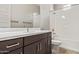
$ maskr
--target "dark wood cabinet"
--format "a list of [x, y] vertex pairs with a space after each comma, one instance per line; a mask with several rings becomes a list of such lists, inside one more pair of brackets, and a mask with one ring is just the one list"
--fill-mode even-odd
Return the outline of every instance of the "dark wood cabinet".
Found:
[[21, 38], [12, 39], [10, 40], [0, 41], [0, 54], [46, 54], [51, 53], [51, 32], [47, 32], [49, 33], [46, 33], [35, 35], [25, 37]]
[[35, 44], [31, 44], [29, 45], [24, 47], [24, 54], [36, 54], [36, 44], [34, 43]]
[[18, 49], [17, 49], [8, 53], [9, 54], [23, 54], [23, 50], [24, 49], [20, 48]]
[[51, 46], [52, 48], [51, 43], [52, 43], [51, 40], [52, 39], [50, 35], [47, 39], [47, 43], [48, 49], [47, 48], [48, 53], [52, 53], [52, 49]]
[[15, 50], [19, 48], [23, 47], [23, 38], [19, 38], [15, 39], [7, 40], [3, 41], [0, 41], [0, 54], [1, 54], [4, 53], [2, 54], [9, 53], [11, 51]]
[[[36, 35], [31, 36], [24, 38], [24, 54], [46, 54], [51, 53], [51, 33], [50, 32], [48, 33], [40, 34], [36, 36]], [[27, 42], [27, 40], [28, 40], [28, 41]], [[32, 40], [34, 41], [31, 41]]]
[[44, 40], [39, 40], [41, 41], [35, 42], [29, 45], [24, 47], [24, 54], [45, 54], [46, 52], [46, 45], [44, 44], [46, 44]]
[[37, 54], [45, 54], [46, 52], [45, 40], [43, 39], [39, 41], [37, 47]]

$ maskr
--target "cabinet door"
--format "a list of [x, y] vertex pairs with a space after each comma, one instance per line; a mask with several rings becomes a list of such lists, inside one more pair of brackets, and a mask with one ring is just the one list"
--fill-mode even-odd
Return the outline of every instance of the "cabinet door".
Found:
[[49, 36], [48, 38], [43, 38], [40, 42], [39, 40], [37, 51], [39, 52], [36, 52], [42, 54], [51, 53], [51, 38]]
[[51, 39], [52, 41], [51, 33], [48, 33], [46, 38], [45, 39], [45, 46], [46, 50], [45, 48], [46, 52], [47, 53], [51, 53]]
[[46, 53], [46, 49], [45, 51], [46, 47], [45, 44], [45, 40], [44, 39], [40, 40], [37, 44], [37, 54], [42, 54]]
[[15, 50], [8, 53], [9, 54], [22, 54], [23, 52], [22, 53], [22, 48]]
[[44, 54], [45, 52], [45, 44], [44, 40], [39, 40], [41, 41], [36, 42], [25, 47], [24, 48], [24, 54]]
[[46, 53], [51, 53], [51, 37], [48, 37], [45, 41]]
[[31, 44], [29, 45], [24, 47], [24, 54], [35, 54], [36, 52], [36, 44], [34, 43], [35, 44]]

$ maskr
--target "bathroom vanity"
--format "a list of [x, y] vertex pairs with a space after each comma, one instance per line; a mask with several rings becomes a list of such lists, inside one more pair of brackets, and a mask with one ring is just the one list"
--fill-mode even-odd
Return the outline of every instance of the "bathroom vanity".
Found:
[[28, 32], [30, 33], [24, 32], [18, 32], [12, 33], [12, 32], [1, 34], [0, 35], [0, 54], [50, 54], [51, 52], [51, 32], [49, 31], [42, 31], [38, 32]]

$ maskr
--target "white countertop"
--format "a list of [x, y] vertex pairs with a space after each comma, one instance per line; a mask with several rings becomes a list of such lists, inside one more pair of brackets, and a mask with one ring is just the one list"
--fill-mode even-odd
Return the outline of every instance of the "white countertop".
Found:
[[45, 30], [41, 30], [39, 31], [32, 31], [28, 32], [24, 31], [20, 31], [8, 32], [0, 32], [0, 41], [13, 39], [16, 38], [28, 36], [40, 34], [50, 32], [50, 31]]

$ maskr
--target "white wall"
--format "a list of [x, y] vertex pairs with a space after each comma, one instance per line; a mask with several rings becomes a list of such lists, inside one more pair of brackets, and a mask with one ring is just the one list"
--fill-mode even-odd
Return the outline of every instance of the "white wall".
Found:
[[[50, 12], [51, 4], [41, 4], [40, 7], [40, 14], [41, 18], [40, 23], [40, 27], [43, 29], [49, 29], [50, 27], [50, 18], [49, 14]], [[53, 4], [52, 7], [53, 9]]]
[[56, 27], [56, 32], [58, 36], [58, 37], [56, 38], [61, 39], [62, 42], [61, 47], [67, 48], [72, 50], [79, 51], [79, 46], [78, 48], [79, 44], [79, 25], [78, 27], [79, 23], [79, 5], [75, 6], [72, 6], [72, 8], [68, 10], [64, 11], [56, 11], [55, 18], [56, 22], [56, 26], [55, 29]]
[[23, 21], [28, 22], [32, 22], [33, 20], [32, 16], [33, 18], [32, 14], [33, 16], [33, 13], [37, 12], [39, 15], [40, 11], [40, 7], [36, 5], [28, 4], [11, 4], [13, 5], [9, 4], [0, 4], [0, 27], [11, 27], [11, 22], [9, 21], [14, 20], [18, 20], [20, 22], [15, 26], [21, 27], [25, 24], [22, 24]]
[[40, 28], [40, 15], [33, 15], [33, 27], [36, 28]]
[[4, 28], [9, 27], [10, 27], [10, 5], [8, 4], [0, 4], [0, 27]]
[[38, 6], [32, 5], [28, 4], [30, 5], [26, 4], [13, 4], [12, 7], [12, 20], [21, 20], [32, 21], [32, 19], [28, 16], [30, 16], [35, 12], [39, 13], [40, 11], [38, 10], [40, 10]]
[[50, 29], [52, 32], [52, 29], [55, 29], [55, 18], [54, 11], [51, 11], [50, 14]]
[[29, 22], [33, 23], [33, 13], [35, 13], [35, 12], [39, 14], [40, 12], [40, 7], [35, 5], [29, 4], [13, 4], [12, 7], [12, 20], [18, 20], [19, 22], [17, 26], [20, 27], [25, 27], [26, 26], [27, 28], [27, 25], [31, 27], [33, 26], [33, 24], [29, 24], [31, 25], [27, 24], [23, 24], [23, 22]]
[[64, 8], [64, 5], [67, 5], [65, 4], [54, 4], [54, 10], [60, 10]]

